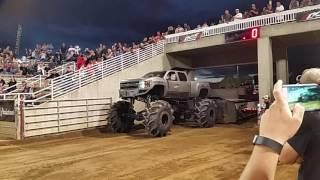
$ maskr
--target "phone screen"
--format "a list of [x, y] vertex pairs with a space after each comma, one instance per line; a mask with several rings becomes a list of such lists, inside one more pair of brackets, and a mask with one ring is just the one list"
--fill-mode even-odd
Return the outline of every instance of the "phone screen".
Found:
[[294, 106], [294, 105], [298, 103], [305, 107], [306, 112], [307, 111], [313, 111], [320, 110], [320, 86], [316, 84], [310, 84], [302, 85], [299, 84], [295, 85], [284, 85], [283, 88], [285, 98], [288, 100], [289, 105], [292, 110]]

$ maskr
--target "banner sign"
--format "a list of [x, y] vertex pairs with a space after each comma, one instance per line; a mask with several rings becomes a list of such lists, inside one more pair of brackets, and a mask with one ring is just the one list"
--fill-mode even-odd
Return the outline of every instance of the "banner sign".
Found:
[[297, 18], [296, 18], [298, 22], [300, 22], [312, 20], [319, 19], [320, 17], [320, 9], [316, 9], [318, 10], [314, 10], [306, 12], [302, 12], [297, 14]]
[[183, 43], [193, 41], [195, 41], [201, 38], [202, 34], [202, 32], [197, 32], [199, 33], [194, 33], [189, 35], [183, 36], [182, 35], [179, 39], [179, 43]]
[[0, 100], [0, 121], [11, 122], [15, 122], [15, 101], [13, 100]]

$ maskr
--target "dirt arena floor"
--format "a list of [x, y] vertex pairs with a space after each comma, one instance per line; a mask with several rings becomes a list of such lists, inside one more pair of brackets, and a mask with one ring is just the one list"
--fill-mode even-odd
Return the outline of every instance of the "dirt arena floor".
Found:
[[[27, 140], [23, 142], [0, 141], [0, 179], [20, 179], [45, 180], [49, 179], [60, 180], [64, 179], [69, 180], [73, 179], [80, 180], [95, 179], [118, 180], [151, 180], [155, 179], [176, 180], [191, 180], [195, 179], [204, 180], [227, 180], [238, 179], [248, 159], [252, 149], [250, 142], [257, 130], [249, 122], [241, 125], [220, 125], [211, 129], [199, 129], [176, 126], [168, 137], [158, 139], [150, 138], [139, 132], [128, 135], [115, 135], [96, 131], [92, 132], [77, 133], [60, 137], [55, 137]], [[276, 179], [283, 180], [289, 180], [296, 179], [297, 170], [297, 166], [280, 166], [277, 173]]]

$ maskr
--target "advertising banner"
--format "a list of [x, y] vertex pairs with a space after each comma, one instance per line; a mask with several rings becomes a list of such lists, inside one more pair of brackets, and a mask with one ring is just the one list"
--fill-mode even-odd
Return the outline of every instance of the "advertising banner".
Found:
[[319, 19], [320, 17], [320, 9], [316, 9], [318, 10], [313, 10], [311, 11], [298, 13], [296, 18], [298, 22], [300, 22], [312, 20]]
[[202, 32], [197, 32], [199, 33], [194, 33], [189, 35], [183, 36], [182, 35], [179, 39], [179, 43], [183, 43], [193, 41], [195, 41], [201, 38], [202, 34]]

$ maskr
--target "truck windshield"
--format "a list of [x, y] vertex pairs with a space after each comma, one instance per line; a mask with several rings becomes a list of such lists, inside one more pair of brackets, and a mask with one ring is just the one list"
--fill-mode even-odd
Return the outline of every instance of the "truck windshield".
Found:
[[143, 77], [143, 78], [147, 78], [158, 77], [163, 78], [166, 72], [165, 71], [163, 72], [153, 72], [149, 73], [144, 76]]

